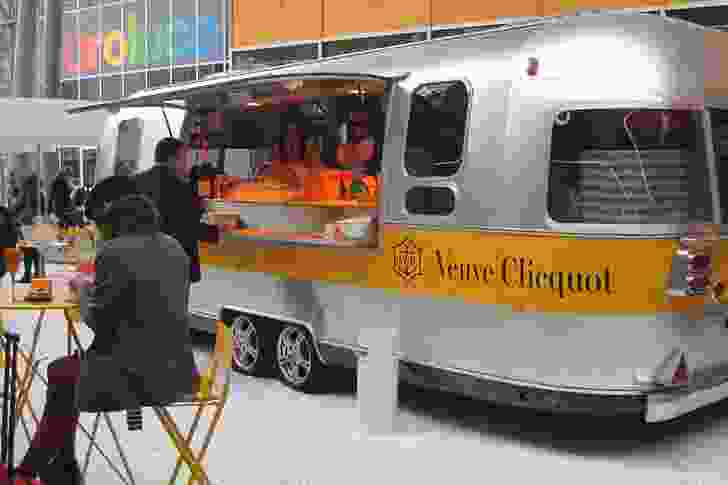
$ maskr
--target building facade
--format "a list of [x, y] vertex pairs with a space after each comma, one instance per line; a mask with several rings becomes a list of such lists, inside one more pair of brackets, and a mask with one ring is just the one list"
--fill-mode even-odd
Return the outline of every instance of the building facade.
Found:
[[[671, 2], [663, 0], [522, 0], [515, 2], [473, 2], [469, 0], [371, 0], [355, 3], [332, 0], [281, 0], [259, 3], [247, 0], [63, 0], [63, 26], [61, 90], [63, 98], [87, 100], [115, 99], [143, 89], [192, 80], [223, 71], [252, 69], [264, 65], [275, 65], [430, 39], [582, 10], [595, 9], [642, 12], [675, 17], [708, 26], [728, 29], [728, 0], [695, 2]], [[65, 147], [60, 150], [60, 163], [72, 168], [77, 183], [93, 184], [95, 147]], [[0, 25], [0, 96], [7, 95], [8, 76], [3, 77], [3, 65], [10, 69], [10, 57], [1, 55], [12, 41], [11, 30]], [[50, 0], [43, 0], [39, 16], [37, 52], [38, 70], [37, 94], [44, 92], [42, 39], [45, 31], [45, 7]]]

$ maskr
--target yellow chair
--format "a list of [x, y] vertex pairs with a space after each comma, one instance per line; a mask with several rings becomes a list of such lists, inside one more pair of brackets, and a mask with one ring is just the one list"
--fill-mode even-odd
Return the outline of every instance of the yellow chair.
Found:
[[[156, 415], [177, 451], [178, 459], [169, 484], [174, 485], [184, 463], [191, 472], [187, 484], [209, 485], [209, 479], [203, 463], [210, 443], [218, 424], [229, 395], [232, 360], [232, 323], [219, 320], [217, 324], [215, 348], [208, 365], [200, 377], [198, 392], [174, 402], [162, 405], [144, 405], [139, 408], [126, 410], [129, 430], [141, 430], [141, 407], [152, 407]], [[196, 413], [189, 431], [183, 435], [168, 409], [175, 407], [197, 407]], [[202, 415], [209, 407], [213, 411], [209, 426], [201, 447], [196, 453], [192, 446], [192, 441], [199, 426]], [[114, 439], [129, 476], [132, 475], [122, 448], [115, 433]], [[95, 424], [93, 433], [89, 437], [91, 442], [84, 466], [84, 476], [88, 465], [91, 446], [95, 444], [97, 424]], [[101, 413], [97, 413], [97, 423]], [[115, 470], [121, 478], [120, 471]]]
[[[201, 376], [199, 390], [197, 394], [187, 399], [164, 406], [153, 406], [154, 411], [178, 452], [178, 459], [169, 484], [174, 485], [183, 463], [187, 465], [191, 472], [191, 476], [188, 481], [188, 485], [195, 483], [206, 485], [210, 483], [203, 463], [211, 440], [217, 427], [229, 395], [231, 377], [232, 355], [232, 321], [217, 321], [215, 348], [208, 367]], [[195, 417], [188, 433], [184, 437], [168, 410], [169, 407], [197, 406]], [[191, 445], [203, 413], [208, 408], [212, 408], [213, 412], [209, 427], [199, 451], [196, 454]]]

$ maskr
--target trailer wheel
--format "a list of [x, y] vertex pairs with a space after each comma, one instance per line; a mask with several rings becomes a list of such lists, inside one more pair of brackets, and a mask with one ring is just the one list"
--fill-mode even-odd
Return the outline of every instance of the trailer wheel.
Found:
[[259, 320], [255, 320], [247, 315], [240, 315], [233, 321], [232, 358], [233, 368], [242, 374], [259, 377], [269, 375], [272, 369], [272, 353], [269, 345], [259, 324]]
[[293, 389], [305, 392], [312, 392], [318, 390], [317, 385], [323, 372], [323, 366], [319, 360], [311, 336], [307, 329], [294, 325], [284, 325], [279, 334], [276, 346], [276, 357], [278, 373], [282, 382]]

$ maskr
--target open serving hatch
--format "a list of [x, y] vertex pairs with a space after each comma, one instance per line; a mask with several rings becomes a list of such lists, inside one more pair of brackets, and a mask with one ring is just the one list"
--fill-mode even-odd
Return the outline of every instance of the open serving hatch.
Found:
[[[388, 76], [303, 72], [289, 72], [293, 68], [279, 68], [271, 72], [234, 75], [142, 92], [125, 99], [72, 109], [71, 113], [95, 109], [117, 110], [126, 107], [184, 108], [186, 113], [180, 136], [193, 152], [193, 165], [207, 166], [216, 162], [218, 174], [212, 177], [207, 171], [198, 181], [200, 195], [209, 199], [209, 222], [221, 227], [229, 238], [271, 239], [300, 243], [376, 246], [376, 233], [382, 148], [384, 143], [386, 116], [391, 86], [407, 75]], [[232, 215], [239, 213], [238, 222]]]

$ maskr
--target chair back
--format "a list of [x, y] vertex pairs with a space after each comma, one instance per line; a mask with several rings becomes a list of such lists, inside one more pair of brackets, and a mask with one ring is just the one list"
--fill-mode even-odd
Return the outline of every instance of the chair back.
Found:
[[217, 320], [215, 347], [207, 369], [202, 372], [199, 394], [199, 397], [203, 399], [207, 398], [212, 394], [215, 398], [219, 398], [226, 402], [229, 392], [232, 367], [232, 322], [226, 322], [222, 320]]
[[7, 271], [13, 275], [15, 275], [18, 271], [20, 263], [22, 259], [22, 252], [17, 248], [4, 248], [3, 252], [5, 259]]

